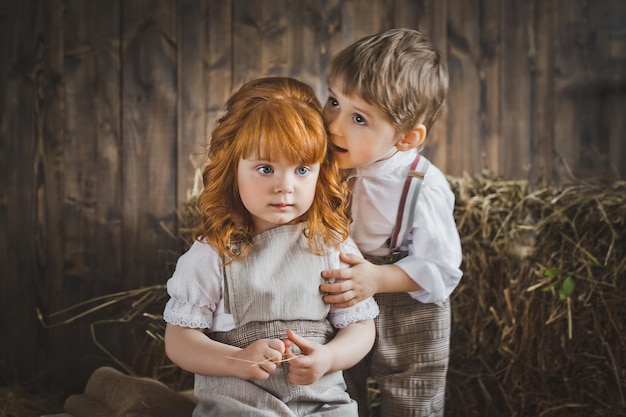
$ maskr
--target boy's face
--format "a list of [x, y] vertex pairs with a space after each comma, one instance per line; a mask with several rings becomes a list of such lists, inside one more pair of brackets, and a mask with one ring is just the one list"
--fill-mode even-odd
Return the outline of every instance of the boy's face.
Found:
[[238, 164], [237, 177], [237, 185], [242, 203], [250, 213], [253, 223], [254, 231], [258, 233], [289, 222], [296, 219], [308, 211], [313, 202], [321, 164], [296, 164], [286, 161], [282, 158], [273, 161], [253, 157], [249, 159], [241, 159]]
[[342, 84], [332, 82], [329, 86], [329, 95], [324, 107], [323, 116], [329, 132], [330, 140], [333, 146], [336, 160], [340, 169], [348, 169], [361, 167], [392, 156], [397, 150], [395, 145], [403, 138], [387, 120], [379, 109], [355, 96], [349, 97], [342, 94]]

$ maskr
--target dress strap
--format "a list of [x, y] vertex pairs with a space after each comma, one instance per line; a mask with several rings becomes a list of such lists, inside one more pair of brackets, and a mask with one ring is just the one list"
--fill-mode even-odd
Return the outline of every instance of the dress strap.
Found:
[[416, 205], [418, 197], [425, 175], [430, 163], [426, 158], [421, 158], [421, 154], [418, 153], [409, 170], [400, 199], [396, 221], [389, 243], [389, 248], [396, 250], [403, 244], [407, 242], [409, 233], [413, 223]]

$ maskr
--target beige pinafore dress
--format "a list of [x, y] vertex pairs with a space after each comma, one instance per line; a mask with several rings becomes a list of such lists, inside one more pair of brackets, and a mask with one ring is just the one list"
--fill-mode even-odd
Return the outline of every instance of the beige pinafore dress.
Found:
[[[227, 264], [224, 268], [224, 296], [226, 312], [232, 314], [236, 328], [226, 332], [213, 332], [208, 334], [212, 339], [242, 348], [261, 338], [285, 338], [288, 327], [305, 338], [324, 344], [331, 340], [335, 332], [327, 318], [330, 307], [323, 302], [319, 289], [321, 282], [321, 271], [329, 266], [328, 257], [311, 253], [307, 241], [305, 223], [281, 226], [255, 236], [250, 253], [244, 258]], [[219, 377], [195, 376], [195, 394], [200, 402], [194, 411], [193, 417], [220, 416], [304, 416], [337, 417], [358, 416], [356, 402], [349, 398], [341, 371], [325, 375], [312, 385], [293, 385], [287, 378], [288, 363], [282, 363], [266, 382], [254, 379], [248, 381], [232, 377]], [[297, 346], [292, 345], [292, 350], [297, 353]]]

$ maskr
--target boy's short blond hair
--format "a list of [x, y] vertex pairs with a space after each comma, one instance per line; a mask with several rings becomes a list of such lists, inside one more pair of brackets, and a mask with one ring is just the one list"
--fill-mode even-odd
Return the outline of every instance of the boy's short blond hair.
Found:
[[338, 83], [342, 93], [348, 96], [356, 96], [380, 109], [397, 131], [406, 133], [421, 123], [425, 125], [428, 131], [442, 112], [448, 89], [448, 77], [447, 66], [441, 54], [429, 40], [417, 30], [407, 29], [393, 29], [388, 31], [365, 37], [348, 46], [332, 58], [328, 66], [327, 77], [329, 84]]

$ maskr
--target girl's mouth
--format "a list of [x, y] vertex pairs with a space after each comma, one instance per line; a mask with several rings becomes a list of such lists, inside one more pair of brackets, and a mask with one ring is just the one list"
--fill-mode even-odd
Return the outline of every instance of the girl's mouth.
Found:
[[272, 204], [270, 205], [278, 209], [284, 209], [288, 207], [292, 206], [292, 204], [283, 203], [280, 203], [276, 204]]

